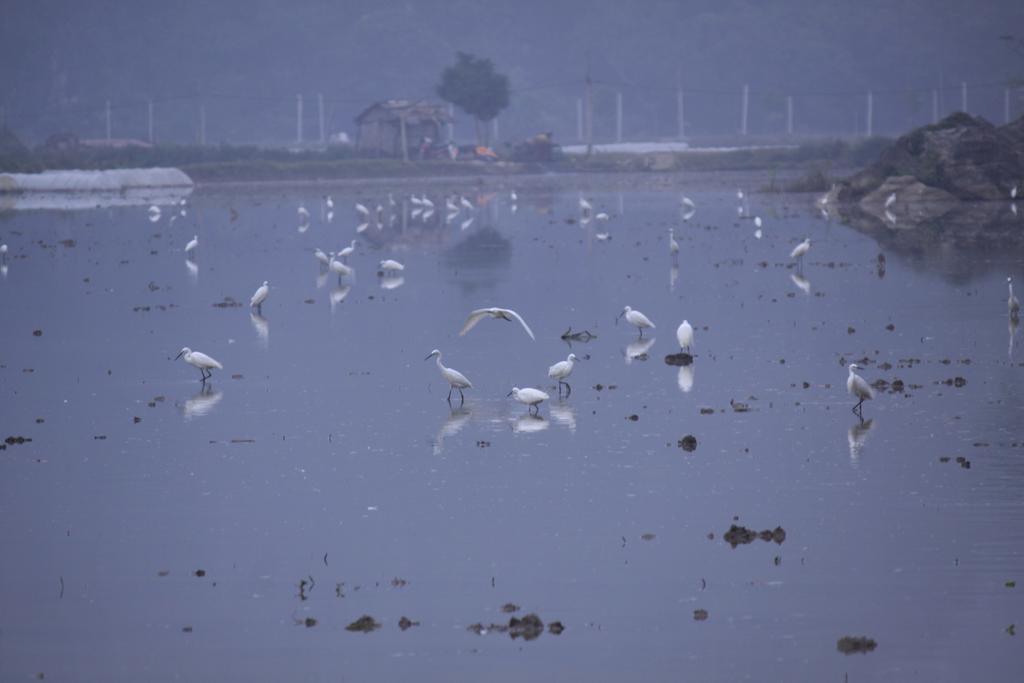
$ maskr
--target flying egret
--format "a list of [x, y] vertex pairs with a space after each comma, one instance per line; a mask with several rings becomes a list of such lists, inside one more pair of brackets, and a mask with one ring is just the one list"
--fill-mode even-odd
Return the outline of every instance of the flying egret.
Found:
[[174, 359], [183, 358], [185, 362], [201, 370], [202, 382], [204, 382], [212, 376], [212, 369], [223, 369], [222, 364], [211, 357], [201, 352], [193, 351], [188, 347], [184, 347]]
[[896, 199], [896, 192], [892, 192], [886, 199], [884, 204], [884, 208], [888, 209], [890, 207], [895, 203]]
[[490, 317], [510, 321], [514, 320], [519, 322], [531, 339], [535, 339], [535, 335], [525, 321], [518, 313], [511, 309], [493, 307], [489, 308], [483, 308], [472, 311], [467, 318], [459, 334], [463, 336], [479, 322], [484, 317]]
[[802, 265], [803, 256], [811, 249], [811, 242], [809, 238], [806, 238], [791, 251], [790, 257], [793, 259], [798, 259]]
[[365, 218], [369, 217], [370, 213], [369, 209], [361, 203], [357, 202], [354, 207], [357, 213], [358, 213]]
[[854, 413], [860, 415], [861, 406], [865, 400], [870, 400], [874, 398], [874, 393], [868, 382], [854, 372], [859, 366], [855, 364], [850, 364], [847, 385], [847, 389], [850, 394], [859, 399], [859, 402], [853, 408]]
[[460, 393], [460, 402], [464, 402], [464, 398], [463, 389], [472, 388], [471, 382], [460, 372], [452, 368], [447, 367], [442, 364], [442, 355], [440, 351], [435, 349], [423, 360], [428, 360], [432, 357], [436, 357], [436, 364], [442, 376], [450, 385], [450, 389], [447, 400], [451, 402], [451, 394], [454, 389], [458, 389]]
[[254, 307], [258, 310], [260, 310], [263, 302], [265, 301], [269, 293], [269, 281], [264, 281], [262, 285], [258, 288], [252, 296], [250, 302], [250, 307]]
[[507, 396], [511, 396], [516, 400], [524, 404], [529, 406], [529, 411], [539, 413], [539, 405], [544, 401], [550, 398], [548, 394], [540, 390], [533, 388], [522, 388], [514, 387]]
[[566, 360], [558, 362], [549, 367], [548, 372], [549, 378], [556, 379], [558, 383], [559, 396], [561, 393], [561, 387], [564, 383], [567, 390], [566, 397], [571, 393], [571, 386], [565, 381], [571, 374], [574, 368], [574, 364], [578, 359], [574, 353], [570, 353]]
[[644, 328], [655, 328], [654, 323], [640, 311], [634, 310], [629, 306], [626, 306], [616, 319], [616, 323], [620, 318], [625, 317], [626, 321], [639, 329], [639, 333], [642, 338]]
[[1007, 279], [1009, 291], [1008, 306], [1009, 315], [1013, 319], [1019, 319], [1020, 309], [1020, 304], [1013, 292], [1012, 281], [1012, 276], [1008, 276]]
[[678, 327], [676, 332], [677, 340], [681, 350], [685, 347], [686, 351], [689, 352], [694, 341], [694, 331], [692, 325], [685, 319]]
[[392, 259], [387, 259], [379, 262], [380, 271], [390, 272], [404, 271], [404, 265], [397, 261]]
[[695, 209], [696, 207], [695, 203], [687, 196], [682, 196], [680, 200], [680, 204], [691, 209]]
[[678, 243], [674, 237], [674, 230], [670, 226], [669, 231], [669, 243], [670, 253], [674, 256], [678, 254], [680, 248]]
[[338, 252], [338, 257], [345, 259], [353, 253], [357, 242], [357, 240], [353, 239], [348, 247], [343, 248], [342, 250]]
[[198, 237], [196, 234], [191, 241], [189, 241], [185, 247], [186, 254], [196, 249], [198, 245]]

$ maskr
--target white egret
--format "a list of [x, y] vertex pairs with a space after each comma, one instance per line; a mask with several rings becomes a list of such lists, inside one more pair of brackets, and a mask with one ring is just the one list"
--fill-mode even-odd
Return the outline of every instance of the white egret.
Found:
[[357, 242], [357, 240], [353, 239], [348, 247], [343, 248], [342, 250], [338, 252], [338, 257], [345, 259], [353, 253]]
[[691, 210], [696, 208], [695, 204], [690, 198], [686, 196], [682, 196], [680, 200], [680, 204], [686, 207]]
[[198, 237], [196, 234], [191, 241], [189, 241], [185, 247], [186, 254], [194, 250], [198, 247]]
[[755, 226], [756, 228], [760, 228], [763, 226], [763, 222], [760, 216], [755, 216], [754, 221]]
[[420, 206], [424, 203], [419, 198], [414, 195], [410, 195], [410, 202], [415, 206]]
[[639, 333], [642, 338], [644, 328], [655, 328], [654, 323], [640, 311], [634, 310], [629, 306], [626, 306], [616, 319], [616, 323], [620, 318], [625, 317], [626, 321], [639, 329]]
[[895, 191], [889, 195], [885, 201], [884, 206], [887, 209], [892, 206], [895, 202], [897, 197]]
[[561, 385], [565, 384], [567, 391], [566, 397], [571, 393], [571, 386], [565, 381], [571, 374], [574, 368], [574, 364], [578, 359], [574, 353], [570, 353], [566, 360], [558, 362], [549, 367], [548, 372], [549, 378], [556, 379], [558, 383], [559, 396], [561, 393]]
[[516, 400], [524, 404], [529, 406], [529, 410], [539, 412], [539, 405], [550, 398], [548, 394], [540, 390], [533, 388], [522, 388], [514, 387], [507, 396], [511, 396]]
[[328, 209], [333, 209], [334, 207], [334, 203], [332, 197], [328, 194], [325, 199], [325, 204]]
[[381, 271], [388, 272], [395, 272], [404, 271], [405, 267], [404, 265], [397, 261], [392, 259], [388, 259], [379, 261], [379, 267]]
[[319, 248], [314, 248], [313, 254], [317, 261], [324, 265], [324, 266], [328, 265], [330, 260], [327, 254]]
[[211, 357], [199, 351], [193, 351], [188, 347], [184, 347], [174, 359], [183, 358], [185, 362], [201, 370], [202, 377], [201, 381], [204, 382], [212, 376], [212, 369], [223, 369], [222, 364]]
[[1020, 312], [1020, 305], [1019, 301], [1013, 292], [1012, 281], [1012, 276], [1008, 276], [1007, 279], [1009, 291], [1008, 306], [1008, 311], [1011, 318], [1018, 319]]
[[592, 204], [588, 201], [580, 194], [578, 202], [579, 207], [581, 214], [585, 217], [589, 217], [592, 212]]
[[809, 238], [806, 238], [796, 246], [791, 252], [790, 257], [793, 259], [798, 259], [802, 264], [803, 256], [811, 249], [811, 242]]
[[356, 233], [361, 234], [366, 231], [369, 227], [369, 222], [363, 222], [356, 227]]
[[442, 364], [442, 355], [440, 351], [435, 349], [423, 360], [428, 360], [432, 357], [436, 357], [436, 364], [442, 376], [450, 385], [450, 390], [447, 399], [450, 403], [451, 398], [451, 394], [454, 389], [458, 389], [460, 393], [460, 400], [464, 403], [464, 397], [463, 390], [467, 388], [472, 388], [471, 382], [460, 372], [452, 368], [447, 367]]
[[269, 293], [269, 281], [264, 281], [262, 285], [258, 288], [252, 296], [250, 302], [250, 307], [254, 307], [258, 310], [260, 310], [262, 304], [266, 299]]
[[670, 226], [669, 231], [669, 243], [670, 253], [673, 255], [677, 255], [680, 248], [678, 243], [674, 237], [674, 230]]
[[331, 256], [331, 260], [329, 266], [330, 271], [337, 274], [340, 282], [341, 277], [350, 276], [355, 272], [353, 268], [338, 260], [332, 251]]
[[370, 211], [366, 206], [361, 203], [357, 202], [354, 207], [357, 213], [361, 215], [362, 217], [367, 218], [370, 216]]
[[489, 308], [483, 308], [472, 311], [467, 318], [459, 334], [463, 336], [481, 320], [485, 317], [490, 317], [510, 321], [514, 320], [520, 323], [530, 338], [535, 340], [535, 335], [525, 321], [518, 313], [511, 309], [493, 307]]
[[603, 212], [595, 214], [594, 218], [595, 220], [604, 222], [610, 220], [609, 214]]
[[689, 354], [694, 341], [694, 331], [692, 325], [685, 319], [678, 327], [676, 331], [677, 340], [681, 350], [685, 347], [686, 350]]
[[1019, 186], [1015, 185], [1011, 188], [1010, 192], [1010, 196], [1011, 200], [1012, 200], [1016, 199], [1018, 192], [1018, 187]]
[[397, 206], [397, 202], [395, 200], [393, 196], [393, 193], [389, 192], [388, 195], [388, 200], [389, 206], [393, 208], [393, 207]]
[[509, 197], [512, 202], [517, 202], [518, 198], [517, 194], [514, 189], [510, 191], [510, 193]]
[[160, 215], [161, 211], [160, 207], [156, 205], [150, 205], [148, 208], [148, 213], [152, 215], [153, 214]]
[[449, 196], [450, 197], [446, 197], [446, 208], [448, 212], [453, 213], [458, 213], [460, 207], [454, 203], [453, 199]]
[[302, 205], [300, 205], [297, 210], [298, 215], [300, 222], [305, 223], [309, 221], [310, 215], [309, 211]]
[[428, 198], [426, 194], [423, 194], [421, 198], [421, 204], [426, 207], [430, 209], [434, 208], [434, 202]]
[[8, 246], [5, 242], [4, 244], [0, 244], [0, 260], [6, 260], [7, 255], [8, 251]]
[[[474, 209], [473, 204], [464, 196], [460, 196], [459, 201], [459, 205], [462, 207], [470, 210]], [[514, 192], [513, 195], [514, 197]]]
[[474, 221], [474, 217], [470, 216], [469, 218], [464, 221], [460, 224], [460, 231], [464, 231], [470, 227]]
[[738, 189], [737, 192], [737, 196], [738, 200], [742, 201], [744, 198], [744, 193], [742, 189]]
[[854, 372], [859, 366], [855, 364], [850, 364], [847, 382], [847, 389], [850, 394], [859, 399], [859, 402], [853, 407], [853, 412], [858, 415], [864, 400], [870, 400], [874, 398], [874, 393], [868, 382]]

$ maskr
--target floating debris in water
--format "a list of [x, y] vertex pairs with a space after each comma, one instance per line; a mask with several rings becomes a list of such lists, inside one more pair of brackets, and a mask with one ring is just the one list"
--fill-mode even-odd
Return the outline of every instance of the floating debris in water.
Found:
[[647, 541], [651, 541], [655, 539], [656, 535], [652, 533], [644, 533], [640, 536], [641, 540]]
[[399, 628], [403, 631], [415, 626], [419, 626], [421, 622], [411, 620], [403, 615], [398, 622]]
[[708, 619], [709, 614], [707, 610], [700, 608], [694, 610], [693, 615], [694, 621], [704, 621]]
[[693, 452], [697, 447], [697, 439], [691, 433], [682, 438], [677, 441], [678, 447], [688, 452]]
[[517, 612], [520, 608], [519, 606], [513, 603], [507, 603], [501, 607], [501, 611], [505, 613], [512, 613]]
[[786, 540], [786, 533], [782, 527], [777, 527], [773, 530], [764, 530], [759, 532], [740, 526], [733, 524], [727, 532], [726, 531], [722, 538], [734, 548], [738, 545], [743, 544], [749, 544], [758, 538], [766, 542], [773, 541], [780, 545]]
[[240, 307], [243, 305], [230, 296], [226, 296], [223, 301], [212, 304], [212, 306], [222, 308], [227, 308]]
[[693, 355], [683, 352], [666, 355], [664, 361], [667, 365], [676, 366], [690, 366], [693, 362]]
[[877, 647], [877, 643], [873, 639], [863, 636], [854, 637], [850, 636], [844, 636], [837, 641], [837, 650], [842, 653], [847, 655], [859, 653], [862, 654], [872, 651]]
[[593, 334], [588, 330], [584, 330], [579, 332], [572, 332], [571, 326], [559, 337], [563, 340], [568, 341], [576, 341], [585, 343], [597, 338], [597, 335]]
[[43, 333], [41, 329], [37, 329], [32, 332], [33, 336], [37, 337], [41, 337]]

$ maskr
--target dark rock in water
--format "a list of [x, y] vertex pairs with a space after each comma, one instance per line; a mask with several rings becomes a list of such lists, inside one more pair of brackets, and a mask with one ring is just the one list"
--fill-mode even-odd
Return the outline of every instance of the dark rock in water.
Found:
[[723, 539], [727, 542], [734, 548], [738, 545], [743, 544], [748, 544], [759, 538], [765, 542], [769, 542], [773, 541], [780, 545], [786, 540], [786, 533], [782, 527], [777, 527], [773, 530], [765, 530], [758, 532], [735, 524], [730, 526], [730, 529], [723, 535]]
[[685, 436], [678, 441], [677, 445], [685, 451], [692, 452], [697, 449], [697, 439], [691, 434]]
[[521, 608], [513, 603], [507, 603], [501, 607], [501, 611], [505, 613], [513, 613], [519, 610]]
[[559, 635], [566, 629], [560, 621], [555, 621], [548, 624], [548, 631], [554, 635]]
[[694, 613], [694, 620], [699, 621], [704, 621], [708, 619], [709, 614], [707, 610], [703, 609], [695, 609], [693, 615]]
[[674, 366], [690, 366], [693, 362], [693, 356], [684, 352], [666, 355], [664, 360], [666, 364]]
[[368, 633], [380, 628], [381, 625], [374, 620], [370, 615], [364, 615], [363, 616], [346, 626], [346, 630], [353, 632], [357, 632]]
[[399, 619], [399, 628], [404, 631], [412, 627], [421, 625], [419, 621], [413, 621], [408, 618], [404, 616]]
[[535, 614], [531, 613], [522, 618], [512, 617], [509, 622], [508, 629], [509, 635], [513, 638], [521, 637], [525, 640], [532, 640], [537, 638], [543, 633], [544, 625], [540, 618]]
[[859, 653], [862, 654], [872, 651], [877, 647], [877, 643], [873, 639], [863, 636], [844, 636], [837, 641], [837, 650], [842, 653], [847, 655]]
[[[884, 152], [876, 163], [850, 178], [839, 190], [839, 202], [862, 201], [879, 188], [893, 176], [910, 176], [923, 186], [941, 191], [956, 199], [965, 200], [994, 200], [1007, 199], [1011, 188], [1024, 176], [1024, 116], [1000, 128], [981, 118], [957, 112], [934, 124], [918, 128], [899, 138]], [[898, 192], [896, 202], [888, 208], [900, 208], [900, 197]], [[883, 204], [888, 195], [881, 197]]]

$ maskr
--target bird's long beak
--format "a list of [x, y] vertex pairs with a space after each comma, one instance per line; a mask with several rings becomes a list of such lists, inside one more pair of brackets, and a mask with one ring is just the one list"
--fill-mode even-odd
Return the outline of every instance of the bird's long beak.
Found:
[[617, 325], [618, 322], [624, 313], [620, 313], [615, 319], [615, 324]]
[[423, 360], [429, 360], [433, 355], [434, 354], [430, 354]]
[[179, 359], [183, 354], [183, 352], [179, 352], [179, 354], [173, 359], [175, 360]]
[[505, 396], [508, 397], [512, 396], [513, 392], [511, 391]]

